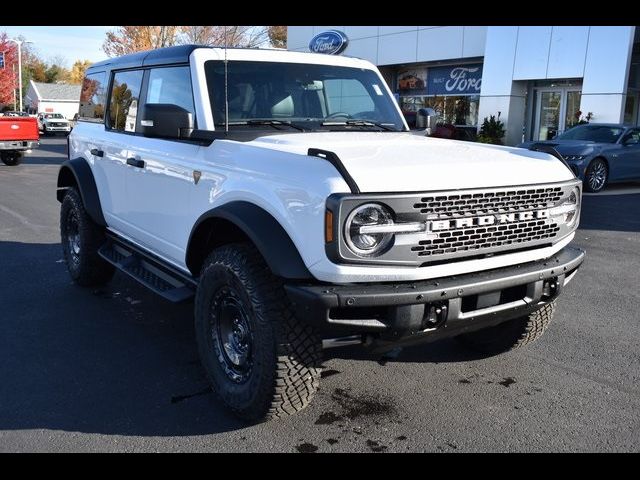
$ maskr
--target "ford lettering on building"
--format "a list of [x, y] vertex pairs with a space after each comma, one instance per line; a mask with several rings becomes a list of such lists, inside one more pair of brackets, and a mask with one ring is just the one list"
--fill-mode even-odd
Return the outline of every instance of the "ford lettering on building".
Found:
[[[376, 353], [450, 337], [469, 348], [489, 355], [505, 352], [537, 340], [553, 318], [556, 301], [583, 262], [584, 252], [570, 245], [579, 223], [582, 184], [564, 163], [547, 153], [438, 139], [410, 130], [381, 73], [369, 61], [342, 56], [260, 49], [224, 49], [190, 45], [136, 53], [94, 64], [87, 69], [84, 92], [93, 84], [90, 103], [84, 97], [80, 120], [69, 136], [69, 159], [61, 166], [57, 180], [62, 250], [70, 276], [80, 286], [104, 285], [118, 269], [170, 302], [193, 301], [198, 356], [219, 400], [243, 419], [262, 420], [290, 415], [308, 405], [320, 385], [323, 348], [357, 344]], [[310, 46], [326, 53], [334, 43], [322, 33]]]

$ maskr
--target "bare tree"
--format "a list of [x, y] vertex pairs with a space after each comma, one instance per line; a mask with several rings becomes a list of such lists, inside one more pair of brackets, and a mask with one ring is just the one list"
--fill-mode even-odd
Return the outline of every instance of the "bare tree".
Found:
[[106, 54], [112, 57], [140, 51], [176, 45], [178, 27], [174, 26], [118, 26], [116, 30], [107, 32], [107, 37], [102, 47]]
[[211, 46], [221, 46], [226, 45], [232, 47], [241, 47], [250, 48], [263, 46], [269, 41], [268, 29], [263, 26], [182, 26], [177, 41], [181, 44], [188, 44], [192, 43]]

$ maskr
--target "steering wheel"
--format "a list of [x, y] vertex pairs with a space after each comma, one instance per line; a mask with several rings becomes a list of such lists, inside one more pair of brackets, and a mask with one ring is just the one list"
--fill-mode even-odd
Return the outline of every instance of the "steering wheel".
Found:
[[335, 112], [331, 114], [326, 116], [326, 118], [339, 118], [337, 117], [351, 118], [351, 117], [348, 113], [344, 112]]

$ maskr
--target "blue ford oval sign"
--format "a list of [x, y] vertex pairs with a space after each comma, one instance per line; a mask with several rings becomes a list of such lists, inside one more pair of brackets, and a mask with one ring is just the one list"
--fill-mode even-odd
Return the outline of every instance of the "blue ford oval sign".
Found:
[[311, 40], [309, 44], [309, 50], [314, 53], [331, 54], [339, 54], [348, 46], [348, 38], [344, 33], [336, 30], [330, 30], [315, 35]]

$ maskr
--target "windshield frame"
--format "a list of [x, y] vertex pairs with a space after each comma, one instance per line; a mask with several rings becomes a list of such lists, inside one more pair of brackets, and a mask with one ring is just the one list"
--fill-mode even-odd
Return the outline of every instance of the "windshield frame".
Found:
[[[352, 117], [334, 116], [336, 112], [326, 113], [327, 103], [322, 104], [323, 116], [268, 116], [235, 118], [230, 116], [228, 121], [229, 129], [245, 129], [249, 127], [256, 129], [273, 130], [273, 125], [268, 125], [265, 121], [288, 123], [294, 128], [283, 128], [283, 133], [298, 133], [302, 131], [345, 131], [408, 132], [409, 128], [397, 102], [385, 80], [377, 69], [364, 67], [360, 65], [351, 65], [293, 61], [280, 61], [272, 59], [231, 59], [227, 62], [231, 65], [240, 63], [267, 64], [280, 67], [291, 66], [298, 69], [300, 65], [315, 69], [321, 68], [350, 69], [363, 72], [363, 78], [356, 75], [352, 77], [345, 76], [345, 79], [353, 79], [360, 82], [373, 104], [373, 111], [378, 115]], [[220, 113], [220, 77], [215, 78], [211, 71], [225, 61], [218, 59], [207, 59], [204, 63], [203, 73], [206, 86], [202, 85], [208, 96], [213, 130], [220, 131], [226, 128], [224, 112]], [[376, 81], [366, 83], [362, 81], [371, 74], [375, 76]], [[261, 120], [253, 124], [247, 125], [252, 120]], [[268, 81], [268, 76], [264, 84], [275, 85]], [[326, 99], [326, 92], [324, 84], [322, 89]], [[317, 81], [326, 81], [324, 74], [322, 79]], [[353, 124], [354, 120], [362, 123]]]
[[[561, 140], [590, 142], [599, 143], [616, 144], [620, 142], [628, 128], [620, 125], [602, 124], [583, 124], [581, 125], [577, 125], [567, 130], [553, 139], [554, 140]], [[602, 129], [619, 129], [620, 131], [615, 140], [611, 142], [601, 141], [602, 140], [584, 139], [580, 138], [578, 139], [565, 137], [566, 134], [574, 133], [579, 130], [583, 131]]]

